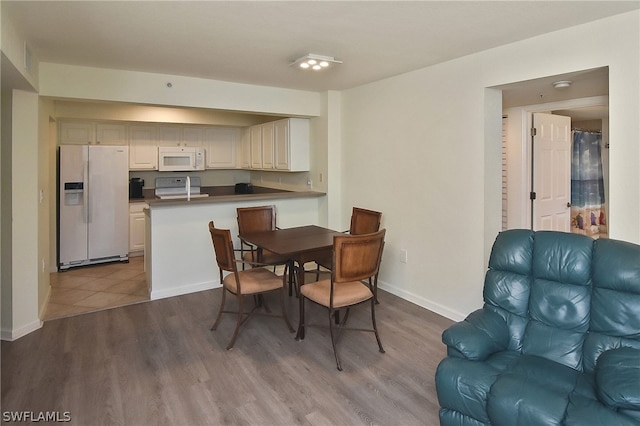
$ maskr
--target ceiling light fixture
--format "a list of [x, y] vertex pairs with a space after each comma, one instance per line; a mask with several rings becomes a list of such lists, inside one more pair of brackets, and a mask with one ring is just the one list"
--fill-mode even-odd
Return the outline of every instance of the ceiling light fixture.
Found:
[[303, 69], [309, 69], [317, 71], [328, 68], [333, 63], [339, 64], [343, 62], [338, 60], [333, 57], [314, 54], [310, 53], [294, 61], [291, 65], [295, 65]]
[[564, 80], [560, 81], [557, 81], [552, 83], [554, 88], [558, 89], [562, 89], [567, 88], [571, 86], [572, 82], [568, 80]]

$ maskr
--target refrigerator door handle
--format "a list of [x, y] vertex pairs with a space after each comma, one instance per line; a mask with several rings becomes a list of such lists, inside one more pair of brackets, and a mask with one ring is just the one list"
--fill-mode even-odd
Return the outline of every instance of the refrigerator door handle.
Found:
[[84, 210], [83, 215], [85, 223], [89, 223], [90, 219], [89, 202], [88, 196], [89, 194], [88, 169], [88, 161], [83, 161], [83, 186], [84, 190], [83, 197], [83, 208]]

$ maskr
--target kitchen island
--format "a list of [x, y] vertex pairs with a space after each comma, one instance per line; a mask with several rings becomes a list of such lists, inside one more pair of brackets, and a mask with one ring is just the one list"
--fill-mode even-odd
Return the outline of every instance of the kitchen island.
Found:
[[207, 192], [210, 196], [200, 198], [163, 200], [145, 197], [149, 207], [145, 212], [146, 227], [145, 256], [145, 268], [151, 300], [158, 299], [220, 287], [218, 269], [208, 228], [209, 221], [213, 220], [217, 227], [230, 229], [235, 247], [239, 247], [236, 208], [272, 204], [276, 206], [277, 218], [277, 225], [282, 228], [314, 224], [319, 224], [319, 212], [327, 194], [313, 191], [286, 191], [269, 188], [255, 187], [252, 194], [235, 194], [232, 187], [203, 187], [201, 192]]

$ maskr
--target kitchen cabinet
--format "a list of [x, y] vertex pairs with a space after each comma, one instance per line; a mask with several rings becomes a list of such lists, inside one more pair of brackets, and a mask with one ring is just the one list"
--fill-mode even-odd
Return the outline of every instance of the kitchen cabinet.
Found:
[[205, 131], [205, 129], [199, 126], [182, 126], [182, 137], [181, 146], [192, 147], [203, 147], [203, 143]]
[[273, 169], [274, 167], [274, 122], [266, 123], [261, 125], [262, 147], [262, 169]]
[[310, 167], [309, 152], [309, 119], [290, 118], [274, 122], [274, 145], [275, 169], [286, 171], [308, 171]]
[[251, 130], [247, 128], [243, 129], [241, 133], [240, 149], [240, 153], [241, 157], [240, 162], [240, 167], [244, 169], [249, 169], [251, 166]]
[[127, 135], [127, 129], [126, 125], [122, 124], [96, 123], [96, 144], [109, 145], [115, 145], [126, 146], [128, 142]]
[[61, 121], [59, 137], [60, 145], [95, 145], [99, 144], [104, 145], [119, 145], [123, 146], [127, 145], [127, 125], [119, 123], [101, 123], [89, 121]]
[[167, 125], [161, 125], [158, 129], [158, 146], [173, 147], [177, 146], [184, 147], [203, 147], [203, 129], [199, 126]]
[[250, 154], [251, 162], [251, 168], [256, 169], [262, 169], [262, 125], [256, 125], [250, 127], [250, 138], [251, 156]]
[[77, 144], [81, 145], [94, 144], [95, 142], [95, 124], [91, 122], [62, 121], [60, 124], [60, 137], [59, 135], [60, 145]]
[[309, 155], [310, 151], [309, 129], [309, 120], [302, 118], [290, 118], [253, 126], [249, 128], [248, 142], [243, 139], [242, 144], [242, 160], [241, 167], [254, 169], [286, 171], [308, 171], [310, 167]]
[[158, 166], [157, 133], [157, 126], [149, 125], [136, 125], [130, 125], [129, 132], [129, 170], [157, 170]]
[[130, 203], [129, 208], [129, 256], [139, 256], [143, 255], [145, 246], [145, 218], [144, 209], [149, 207], [145, 202], [136, 202], [134, 203]]
[[158, 137], [157, 146], [180, 146], [182, 142], [182, 126], [158, 126]]
[[216, 127], [206, 127], [204, 131], [205, 166], [208, 169], [232, 169], [237, 167], [236, 159], [236, 155], [238, 140], [238, 129], [234, 128]]

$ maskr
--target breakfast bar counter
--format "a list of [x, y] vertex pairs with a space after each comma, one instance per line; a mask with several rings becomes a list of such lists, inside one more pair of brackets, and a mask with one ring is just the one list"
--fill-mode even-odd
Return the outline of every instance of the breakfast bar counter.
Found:
[[187, 198], [163, 200], [145, 196], [145, 200], [149, 206], [145, 211], [145, 270], [152, 300], [220, 287], [219, 276], [214, 252], [208, 229], [208, 221], [214, 221], [216, 227], [230, 229], [234, 242], [234, 246], [239, 247], [236, 208], [264, 205], [276, 205], [277, 225], [282, 228], [319, 224], [321, 207], [326, 201], [326, 194], [313, 191], [286, 191], [267, 188], [255, 187], [252, 194], [236, 194], [232, 187], [201, 187], [201, 193], [207, 191], [208, 197], [185, 199]]
[[313, 191], [294, 191], [255, 186], [252, 189], [253, 193], [235, 193], [235, 186], [210, 186], [200, 188], [200, 193], [209, 195], [205, 197], [193, 197], [188, 201], [186, 197], [177, 199], [158, 199], [153, 193], [153, 189], [148, 190], [144, 189], [145, 201], [152, 207], [160, 207], [191, 204], [201, 204], [231, 202], [239, 202], [263, 200], [272, 200], [296, 198], [317, 197], [323, 197], [325, 193]]

